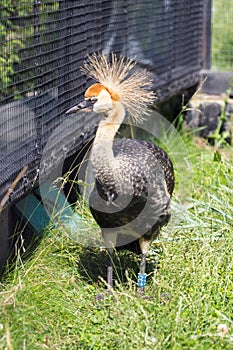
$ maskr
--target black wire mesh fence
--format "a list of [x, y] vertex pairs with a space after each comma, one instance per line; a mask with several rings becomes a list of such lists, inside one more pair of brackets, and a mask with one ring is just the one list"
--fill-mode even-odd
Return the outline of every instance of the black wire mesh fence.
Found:
[[[104, 50], [107, 54], [112, 51], [118, 54], [136, 58], [140, 66], [149, 69], [154, 77], [154, 86], [159, 100], [169, 97], [185, 88], [193, 86], [198, 82], [203, 58], [203, 36], [204, 0], [189, 1], [183, 0], [78, 0], [64, 1], [2, 0], [0, 7], [0, 133], [0, 198], [4, 195], [20, 170], [26, 165], [28, 169], [25, 175], [18, 184], [10, 199], [14, 200], [24, 193], [36, 179], [42, 154], [48, 139], [65, 117], [65, 111], [80, 99], [89, 81], [81, 75], [79, 68], [88, 53]], [[75, 120], [66, 133], [75, 132], [75, 137], [71, 151], [75, 152], [80, 144], [77, 140], [93, 129], [93, 124]], [[68, 135], [62, 133], [61, 139]]]

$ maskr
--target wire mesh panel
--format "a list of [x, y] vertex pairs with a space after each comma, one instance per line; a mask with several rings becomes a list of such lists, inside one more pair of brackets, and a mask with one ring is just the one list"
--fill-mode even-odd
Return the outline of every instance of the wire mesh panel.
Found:
[[48, 1], [28, 0], [22, 1], [2, 0], [0, 6], [1, 15], [0, 22], [0, 175], [0, 198], [4, 195], [19, 171], [26, 165], [28, 169], [24, 177], [18, 184], [11, 198], [16, 199], [27, 190], [36, 179], [40, 165], [41, 158], [48, 141], [57, 129], [55, 140], [60, 137], [61, 143], [75, 133], [76, 137], [72, 143], [71, 152], [80, 147], [79, 137], [94, 131], [96, 120], [72, 120], [66, 130], [58, 129], [65, 117], [65, 111], [78, 101], [89, 83], [88, 79], [82, 76], [79, 69], [88, 53], [102, 50], [106, 53], [113, 51], [124, 56], [136, 58], [140, 66], [149, 69], [154, 77], [154, 87], [159, 99], [171, 96], [183, 89], [194, 85], [198, 82], [202, 61], [203, 0], [197, 0], [191, 3], [184, 0], [93, 0]]

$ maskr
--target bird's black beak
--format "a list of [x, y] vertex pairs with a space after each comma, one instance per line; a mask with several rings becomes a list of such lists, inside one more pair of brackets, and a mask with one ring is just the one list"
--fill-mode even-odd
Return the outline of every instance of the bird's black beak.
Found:
[[76, 105], [72, 107], [68, 110], [67, 109], [66, 114], [72, 114], [77, 112], [81, 109], [84, 109], [89, 107], [93, 105], [92, 104], [91, 100], [83, 100], [83, 101]]

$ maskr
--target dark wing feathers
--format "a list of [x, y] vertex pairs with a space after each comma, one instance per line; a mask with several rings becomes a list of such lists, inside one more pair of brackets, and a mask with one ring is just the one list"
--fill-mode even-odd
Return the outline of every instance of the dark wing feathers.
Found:
[[[111, 174], [105, 174], [100, 172], [100, 176], [97, 176], [94, 190], [91, 194], [89, 201], [90, 209], [95, 220], [103, 230], [119, 229], [119, 235], [127, 235], [127, 231], [131, 231], [151, 236], [154, 232], [158, 232], [161, 227], [168, 223], [170, 216], [170, 200], [174, 187], [174, 175], [172, 163], [167, 154], [164, 150], [148, 141], [144, 141], [128, 139], [120, 139], [115, 142], [113, 147], [114, 155], [116, 158], [121, 160], [122, 168], [122, 175], [119, 180], [118, 186], [113, 185]], [[125, 245], [126, 249], [134, 250], [131, 248], [138, 246], [138, 242], [135, 246], [130, 243]], [[130, 188], [128, 194], [126, 183], [130, 183]], [[122, 181], [122, 191], [118, 187]], [[124, 225], [128, 229], [124, 232]]]

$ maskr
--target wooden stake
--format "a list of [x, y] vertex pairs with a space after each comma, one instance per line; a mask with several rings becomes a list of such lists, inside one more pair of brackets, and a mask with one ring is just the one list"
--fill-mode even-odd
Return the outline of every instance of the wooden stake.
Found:
[[19, 173], [9, 188], [5, 195], [1, 201], [0, 206], [0, 213], [1, 215], [2, 210], [14, 189], [18, 183], [24, 175], [28, 168], [28, 166], [24, 166], [24, 167]]

